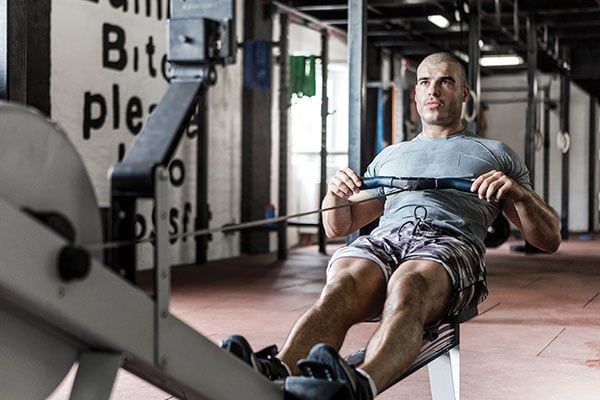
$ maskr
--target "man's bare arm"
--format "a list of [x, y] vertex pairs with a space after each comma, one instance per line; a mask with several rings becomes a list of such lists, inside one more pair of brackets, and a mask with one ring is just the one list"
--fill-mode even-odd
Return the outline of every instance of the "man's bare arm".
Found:
[[[339, 208], [329, 211], [323, 212], [323, 223], [326, 235], [329, 237], [340, 237], [345, 236], [366, 225], [376, 219], [383, 211], [383, 203], [366, 192], [361, 192], [360, 187], [362, 183], [361, 179], [354, 171], [349, 168], [344, 168], [336, 173], [329, 183], [327, 193], [322, 204], [323, 209], [349, 203], [355, 203], [350, 206]], [[372, 201], [362, 201], [370, 199]]]
[[521, 231], [528, 242], [539, 249], [549, 252], [554, 252], [559, 248], [561, 240], [559, 219], [557, 214], [537, 193], [527, 190], [500, 171], [490, 171], [474, 180], [471, 190], [478, 193], [480, 198], [490, 201], [504, 201], [503, 211], [512, 223]]

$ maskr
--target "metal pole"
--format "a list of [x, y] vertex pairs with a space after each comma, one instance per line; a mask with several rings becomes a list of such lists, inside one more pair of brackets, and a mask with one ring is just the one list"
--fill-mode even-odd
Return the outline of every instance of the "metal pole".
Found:
[[543, 140], [543, 198], [545, 202], [549, 203], [549, 192], [550, 170], [550, 112], [551, 108], [550, 99], [550, 86], [548, 85], [544, 91], [543, 110], [543, 119], [544, 123]]
[[[196, 110], [198, 127], [196, 156], [196, 217], [194, 225], [196, 230], [208, 228], [210, 217], [210, 213], [208, 201], [208, 114], [207, 95], [206, 91], [202, 91], [198, 101], [198, 105]], [[196, 263], [199, 265], [207, 262], [207, 253], [208, 243], [210, 236], [205, 235], [195, 237]]]
[[535, 137], [537, 113], [536, 110], [537, 105], [536, 100], [537, 89], [536, 84], [537, 56], [537, 38], [535, 22], [532, 16], [527, 19], [528, 36], [527, 47], [527, 84], [528, 99], [526, 119], [525, 150], [525, 163], [529, 171], [532, 186], [535, 186]]
[[405, 118], [409, 105], [405, 98], [408, 90], [407, 85], [409, 69], [399, 55], [395, 55], [393, 59], [394, 71], [394, 79], [397, 85], [396, 102], [396, 106], [394, 111], [396, 116], [396, 142], [406, 141], [407, 135], [405, 123]]
[[[366, 0], [348, 0], [348, 52], [349, 74], [349, 132], [348, 155], [348, 166], [358, 173], [362, 173], [362, 134], [366, 126], [366, 24], [367, 4]], [[357, 231], [348, 236], [347, 241], [350, 242], [357, 238], [359, 234]]]
[[[289, 18], [286, 13], [280, 13], [280, 38], [279, 43], [280, 55], [279, 59], [280, 69], [279, 113], [279, 129], [280, 133], [279, 144], [279, 180], [278, 203], [279, 215], [287, 215], [287, 184], [288, 162], [288, 107], [290, 98], [288, 72], [288, 60]], [[287, 258], [287, 223], [285, 220], [278, 223], [278, 260], [284, 260]]]
[[519, 34], [520, 29], [519, 18], [519, 5], [518, 0], [514, 0], [513, 5], [513, 37], [516, 42], [520, 41]]
[[[569, 153], [569, 149], [562, 154], [562, 163], [561, 216], [561, 236], [563, 240], [568, 240], [569, 236]], [[567, 133], [569, 132], [569, 117], [570, 95], [570, 76], [569, 71], [563, 70], [560, 81], [561, 87], [560, 120], [560, 131]]]
[[[320, 168], [320, 199], [325, 198], [327, 187], [327, 130], [328, 106], [328, 95], [327, 91], [328, 75], [328, 60], [329, 56], [328, 45], [328, 32], [324, 28], [321, 32], [321, 55], [322, 77], [321, 122], [321, 142], [320, 159], [321, 163]], [[322, 215], [320, 212], [319, 217], [319, 227], [318, 238], [319, 252], [326, 255], [326, 238], [323, 225]]]
[[9, 31], [8, 18], [8, 0], [0, 0], [0, 99], [4, 100], [8, 100], [8, 48], [9, 44], [8, 35]]
[[589, 131], [588, 164], [588, 180], [589, 184], [588, 195], [588, 232], [596, 232], [595, 217], [597, 208], [595, 207], [596, 201], [596, 166], [598, 161], [596, 157], [597, 155], [597, 142], [596, 138], [597, 126], [596, 98], [594, 96], [590, 96], [589, 107]]
[[468, 125], [469, 130], [473, 132], [478, 132], [478, 122], [479, 118], [478, 113], [480, 94], [480, 67], [479, 63], [480, 55], [479, 41], [481, 37], [481, 2], [478, 0], [470, 0], [469, 2], [471, 12], [469, 18], [469, 51], [468, 78], [469, 85], [471, 89], [475, 94], [477, 100], [473, 99], [472, 106], [476, 116], [474, 120], [469, 122]]

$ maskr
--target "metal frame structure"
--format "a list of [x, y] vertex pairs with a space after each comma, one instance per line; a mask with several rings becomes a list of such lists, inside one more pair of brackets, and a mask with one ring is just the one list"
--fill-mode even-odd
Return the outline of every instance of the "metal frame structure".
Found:
[[[278, 193], [279, 197], [279, 211], [280, 215], [287, 215], [288, 205], [287, 203], [288, 199], [287, 193], [288, 187], [288, 130], [289, 112], [288, 107], [290, 99], [289, 74], [288, 68], [289, 44], [289, 16], [285, 13], [280, 13], [280, 38], [279, 42], [280, 56], [279, 60], [280, 72], [279, 121], [279, 189]], [[278, 259], [282, 260], [287, 258], [287, 222], [283, 221], [278, 224]]]
[[[569, 150], [568, 146], [563, 150], [562, 159], [561, 199], [561, 236], [563, 240], [568, 240], [569, 236], [569, 174], [570, 170], [569, 165], [570, 163]], [[567, 70], [561, 74], [560, 81], [560, 86], [559, 123], [560, 127], [559, 134], [567, 138], [569, 137], [570, 121], [569, 123], [570, 113], [570, 76]]]
[[[479, 60], [480, 56], [480, 48], [479, 43], [481, 36], [481, 2], [477, 0], [469, 0], [471, 12], [469, 15], [469, 41], [468, 45], [469, 55], [469, 60]], [[480, 75], [480, 66], [478, 62], [468, 62], [468, 80], [471, 91], [475, 94], [475, 98], [472, 97], [472, 114], [474, 117], [468, 124], [468, 128], [473, 132], [478, 132], [479, 110], [479, 102], [481, 92]]]
[[[327, 89], [328, 83], [329, 48], [329, 37], [326, 29], [321, 29], [321, 58], [322, 78], [321, 101], [321, 137], [320, 160], [320, 200], [325, 197], [327, 190], [327, 159], [328, 155], [327, 146], [327, 121], [329, 114], [329, 101]], [[319, 253], [326, 254], [326, 237], [323, 224], [322, 214], [319, 214], [318, 241]]]
[[[367, 52], [366, 28], [367, 10], [367, 0], [348, 0], [348, 53], [349, 75], [349, 122], [348, 165], [355, 171], [364, 171], [362, 136], [366, 129], [366, 108], [367, 64], [366, 60]], [[347, 236], [347, 243], [351, 242], [358, 237], [359, 232], [355, 232]]]
[[8, 56], [9, 42], [9, 31], [8, 16], [9, 18], [8, 0], [2, 0], [0, 3], [0, 99], [8, 100], [8, 78], [9, 74], [8, 72], [9, 60]]
[[592, 96], [589, 102], [589, 130], [588, 163], [588, 180], [589, 184], [588, 195], [588, 232], [594, 232], [597, 230], [598, 226], [594, 219], [597, 201], [597, 195], [595, 191], [596, 175], [597, 177], [596, 166], [598, 162], [598, 156], [600, 155], [598, 151], [596, 135], [598, 130], [597, 114], [597, 98]]
[[[346, 38], [346, 33], [329, 26], [324, 23], [278, 1], [271, 2], [280, 11], [279, 64], [280, 68], [279, 125], [280, 152], [279, 157], [279, 215], [285, 215], [287, 208], [287, 179], [288, 161], [287, 154], [288, 132], [288, 111], [290, 95], [289, 84], [288, 58], [289, 54], [289, 26], [290, 22], [289, 14], [303, 21], [309, 26], [320, 31], [321, 37], [321, 53], [319, 57], [321, 61], [322, 84], [321, 91], [321, 136], [320, 159], [320, 199], [326, 195], [327, 163], [327, 119], [329, 115], [327, 86], [329, 50], [328, 49], [330, 33]], [[290, 226], [315, 226], [318, 230], [318, 245], [320, 253], [326, 254], [326, 237], [322, 225], [322, 219], [320, 215], [318, 225], [305, 223], [281, 222], [278, 226], [278, 259], [282, 260], [287, 257], [287, 233], [286, 228]]]
[[[237, 45], [235, 41], [234, 20], [235, 2], [231, 0], [221, 0], [218, 5], [197, 1], [173, 0], [171, 4], [171, 17], [169, 21], [169, 39], [168, 59], [171, 63], [169, 88], [152, 114], [121, 163], [114, 166], [111, 172], [111, 206], [110, 231], [112, 240], [133, 242], [135, 238], [135, 225], [136, 203], [138, 198], [148, 198], [154, 196], [154, 179], [155, 169], [159, 166], [167, 167], [174, 154], [184, 130], [208, 86], [216, 80], [215, 64], [219, 63], [226, 64], [234, 62]], [[109, 256], [109, 265], [131, 282], [135, 282], [136, 264], [136, 255], [134, 246], [126, 246], [115, 249]], [[206, 187], [199, 187], [199, 191], [205, 191]], [[203, 104], [199, 112], [205, 111]]]

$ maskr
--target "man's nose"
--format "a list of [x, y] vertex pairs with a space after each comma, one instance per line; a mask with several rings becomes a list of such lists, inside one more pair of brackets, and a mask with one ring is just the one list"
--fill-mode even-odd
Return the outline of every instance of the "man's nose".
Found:
[[428, 90], [428, 95], [434, 96], [438, 96], [439, 94], [439, 85], [437, 82], [433, 82], [429, 85]]

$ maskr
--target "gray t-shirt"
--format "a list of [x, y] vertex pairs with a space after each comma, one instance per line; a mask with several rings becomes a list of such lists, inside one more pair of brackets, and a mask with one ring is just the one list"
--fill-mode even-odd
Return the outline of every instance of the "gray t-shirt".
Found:
[[[524, 163], [513, 150], [500, 141], [481, 138], [465, 130], [461, 133], [444, 138], [430, 138], [420, 134], [412, 140], [391, 145], [383, 149], [374, 159], [368, 167], [365, 176], [426, 177], [436, 178], [451, 177], [472, 179], [492, 170], [500, 170], [528, 190], [532, 190], [527, 169]], [[374, 235], [383, 234], [410, 221], [415, 222], [417, 215], [436, 226], [451, 230], [467, 237], [483, 249], [487, 228], [501, 211], [501, 204], [479, 199], [477, 194], [458, 191], [453, 189], [407, 191], [381, 198], [385, 205], [378, 227], [371, 233]], [[368, 190], [375, 197], [398, 189], [386, 188]]]

